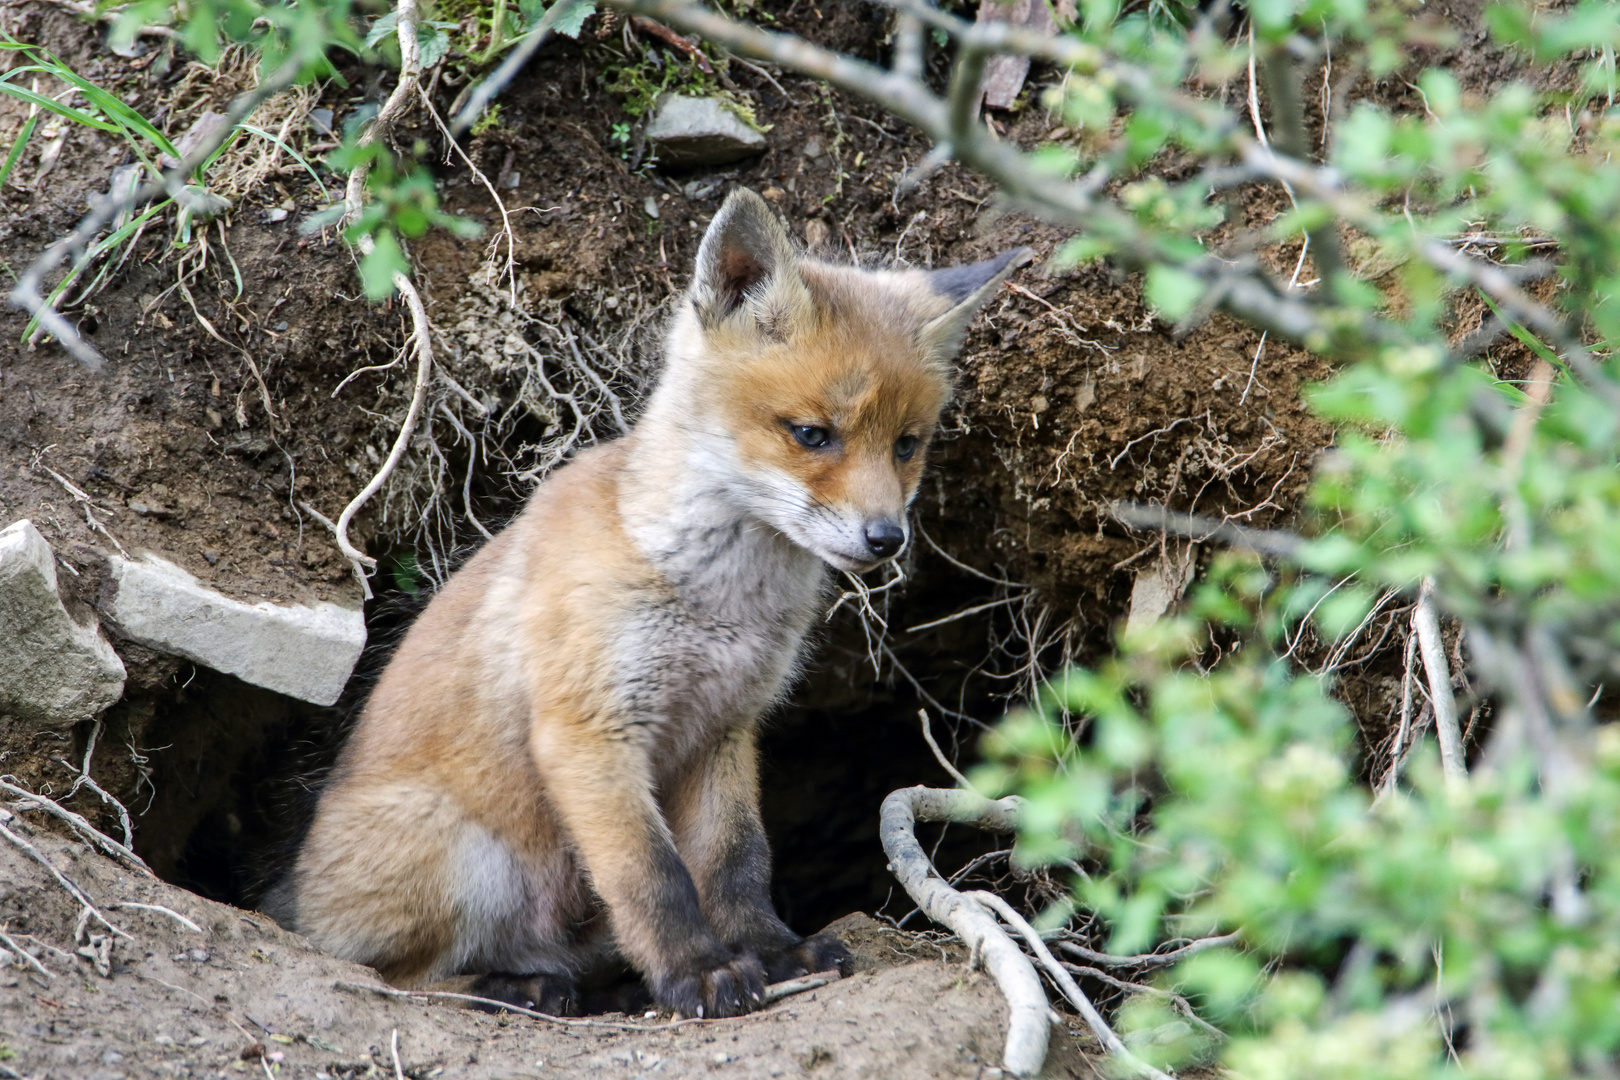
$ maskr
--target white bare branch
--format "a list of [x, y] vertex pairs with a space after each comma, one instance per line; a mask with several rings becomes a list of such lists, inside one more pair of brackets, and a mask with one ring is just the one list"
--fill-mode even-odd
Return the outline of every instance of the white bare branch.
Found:
[[925, 915], [958, 934], [999, 985], [1010, 1009], [1002, 1067], [1015, 1076], [1032, 1077], [1039, 1073], [1047, 1050], [1050, 1008], [1036, 971], [1025, 955], [983, 906], [954, 889], [939, 875], [914, 835], [916, 821], [950, 821], [1002, 832], [1013, 831], [1021, 800], [1013, 796], [993, 801], [972, 791], [934, 789], [920, 786], [894, 791], [882, 803], [880, 833], [891, 871]]

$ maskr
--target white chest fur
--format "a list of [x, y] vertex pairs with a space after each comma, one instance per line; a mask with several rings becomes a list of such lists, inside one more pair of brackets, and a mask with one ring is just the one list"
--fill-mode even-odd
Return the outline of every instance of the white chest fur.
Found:
[[639, 523], [631, 534], [663, 578], [666, 588], [636, 607], [623, 625], [620, 655], [629, 658], [619, 682], [620, 700], [630, 723], [653, 726], [655, 739], [676, 754], [768, 709], [784, 693], [797, 669], [807, 633], [821, 607], [826, 571], [822, 561], [768, 526], [742, 515], [720, 491], [686, 491], [657, 520]]

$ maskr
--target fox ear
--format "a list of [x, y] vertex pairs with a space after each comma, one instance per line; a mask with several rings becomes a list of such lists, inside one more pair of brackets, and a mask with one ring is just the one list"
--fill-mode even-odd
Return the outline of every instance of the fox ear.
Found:
[[934, 292], [951, 302], [952, 307], [923, 326], [919, 333], [920, 340], [927, 347], [946, 357], [954, 356], [959, 349], [967, 326], [979, 309], [1014, 270], [1030, 261], [1035, 253], [1029, 247], [1019, 247], [982, 262], [930, 272], [927, 281]]
[[797, 258], [789, 235], [761, 197], [752, 191], [740, 187], [732, 191], [706, 231], [697, 256], [696, 268], [690, 296], [704, 327], [716, 326], [739, 308], [750, 293], [758, 295], [783, 271], [794, 264]]

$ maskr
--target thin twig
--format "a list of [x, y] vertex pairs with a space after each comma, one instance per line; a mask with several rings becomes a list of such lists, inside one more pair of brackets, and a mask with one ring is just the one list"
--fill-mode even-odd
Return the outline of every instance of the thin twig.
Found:
[[396, 1027], [392, 1032], [390, 1046], [396, 1080], [405, 1080], [399, 1054], [399, 1033]]
[[941, 767], [966, 790], [976, 790], [969, 780], [946, 758], [932, 734], [930, 720], [926, 709], [919, 709], [918, 713], [923, 737]]
[[562, 17], [571, 13], [582, 0], [558, 0], [542, 16], [538, 23], [520, 39], [498, 68], [473, 91], [462, 110], [453, 120], [451, 128], [456, 138], [466, 132], [477, 120], [490, 101], [499, 94], [524, 66], [548, 36], [551, 30]]
[[8, 948], [20, 956], [32, 968], [49, 979], [53, 979], [57, 976], [44, 966], [43, 963], [25, 949], [16, 941], [4, 932], [0, 930], [0, 943], [4, 943]]
[[1056, 942], [1057, 947], [1095, 964], [1123, 967], [1164, 967], [1171, 966], [1190, 956], [1208, 949], [1237, 943], [1241, 937], [1239, 931], [1227, 934], [1198, 939], [1168, 952], [1120, 956], [1094, 951], [1071, 941], [1061, 940]]
[[118, 902], [108, 906], [117, 909], [132, 909], [149, 911], [165, 915], [178, 922], [188, 929], [200, 934], [204, 933], [203, 929], [190, 919], [169, 908], [159, 905], [131, 902]]

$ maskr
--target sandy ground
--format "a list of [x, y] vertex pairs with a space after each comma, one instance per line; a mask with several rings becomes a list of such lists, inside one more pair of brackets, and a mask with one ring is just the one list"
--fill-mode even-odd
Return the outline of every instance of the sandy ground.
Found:
[[[13, 962], [0, 970], [0, 1076], [14, 1078], [266, 1077], [270, 1080], [351, 1080], [356, 1077], [789, 1077], [996, 1077], [1007, 1012], [992, 979], [965, 967], [961, 950], [854, 915], [833, 925], [857, 955], [857, 973], [837, 983], [789, 998], [745, 1019], [671, 1023], [668, 1018], [605, 1016], [563, 1026], [519, 1016], [482, 1014], [443, 1002], [387, 998], [362, 989], [380, 982], [369, 968], [327, 957], [262, 915], [218, 904], [151, 878], [39, 826], [37, 811], [14, 815], [4, 826], [34, 847], [87, 895], [127, 938], [117, 937], [92, 918], [74, 939], [83, 908], [42, 866], [9, 841], [0, 845], [0, 922]], [[1084, 1058], [1089, 1038], [1058, 1027], [1054, 1032], [1047, 1076], [1092, 1076]], [[107, 976], [99, 974], [91, 954], [104, 937], [113, 939]], [[123, 904], [164, 906], [201, 929], [196, 932], [168, 914]], [[16, 955], [18, 946], [36, 956], [44, 974]]]

